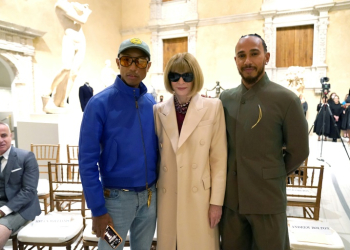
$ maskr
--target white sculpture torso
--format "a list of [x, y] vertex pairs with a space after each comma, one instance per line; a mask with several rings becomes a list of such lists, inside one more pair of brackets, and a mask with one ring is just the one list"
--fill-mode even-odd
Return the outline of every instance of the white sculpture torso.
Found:
[[117, 71], [116, 73], [111, 67], [111, 62], [110, 60], [106, 60], [105, 62], [105, 66], [101, 71], [101, 80], [103, 87], [104, 88], [113, 84], [117, 75]]
[[[70, 2], [67, 0], [58, 0], [55, 5], [55, 11], [59, 21], [65, 32], [62, 42], [62, 62], [63, 64], [61, 69], [52, 82], [50, 92], [43, 96], [43, 110], [47, 113], [58, 113], [65, 112], [60, 108], [64, 108], [73, 85], [84, 59], [86, 47], [86, 40], [82, 29], [82, 25], [85, 24], [91, 12], [87, 4], [82, 4], [75, 2]], [[52, 99], [48, 96], [52, 94]]]

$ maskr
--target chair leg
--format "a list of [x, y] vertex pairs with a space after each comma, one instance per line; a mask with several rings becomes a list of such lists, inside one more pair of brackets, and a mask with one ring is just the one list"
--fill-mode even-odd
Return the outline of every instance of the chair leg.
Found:
[[320, 209], [316, 207], [314, 209], [314, 218], [315, 220], [319, 220], [319, 211]]
[[13, 250], [18, 250], [18, 246], [17, 235], [15, 235], [12, 239], [12, 246]]
[[62, 211], [62, 206], [61, 208], [62, 203], [58, 201], [56, 201], [56, 207], [57, 211]]
[[22, 244], [20, 241], [18, 245], [20, 246], [18, 246], [19, 250], [24, 250], [23, 242]]
[[47, 198], [44, 198], [44, 209], [45, 215], [48, 213], [47, 209], [48, 205], [47, 202]]

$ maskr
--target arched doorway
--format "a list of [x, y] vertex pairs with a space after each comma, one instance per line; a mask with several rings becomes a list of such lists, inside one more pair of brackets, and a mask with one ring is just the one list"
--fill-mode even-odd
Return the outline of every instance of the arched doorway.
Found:
[[26, 119], [29, 114], [33, 112], [35, 103], [34, 102], [34, 88], [33, 65], [33, 57], [35, 53], [35, 49], [33, 45], [33, 40], [45, 34], [44, 32], [0, 20], [1, 29], [0, 30], [0, 84], [0, 119], [3, 120], [10, 112], [12, 119], [10, 122], [7, 118], [7, 123], [11, 123], [11, 129], [16, 128], [17, 120], [22, 119]]
[[12, 132], [13, 130], [13, 115], [14, 109], [13, 111], [14, 104], [13, 106], [12, 88], [12, 84], [14, 79], [15, 73], [14, 73], [10, 63], [5, 58], [0, 55], [0, 76], [1, 74], [0, 83], [0, 103], [1, 101], [0, 110], [0, 121], [7, 123], [10, 125]]

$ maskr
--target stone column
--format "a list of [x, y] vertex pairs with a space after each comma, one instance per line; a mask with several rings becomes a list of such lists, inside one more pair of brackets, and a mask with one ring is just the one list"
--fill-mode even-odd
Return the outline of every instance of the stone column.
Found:
[[315, 9], [319, 11], [319, 16], [317, 24], [315, 28], [316, 30], [317, 28], [317, 33], [318, 37], [316, 37], [318, 46], [316, 51], [317, 55], [316, 63], [318, 79], [327, 75], [327, 67], [326, 58], [327, 40], [327, 36], [329, 20], [328, 12], [330, 8], [334, 6], [334, 4], [323, 4], [325, 5], [321, 5], [315, 6]]
[[275, 11], [271, 11], [267, 12], [261, 12], [261, 14], [265, 17], [264, 32], [264, 39], [267, 46], [267, 51], [270, 52], [270, 60], [268, 64], [265, 68], [265, 70], [269, 77], [272, 81], [276, 81], [276, 41], [275, 43], [276, 37], [276, 29], [273, 24], [273, 18], [275, 14]]
[[197, 25], [198, 21], [194, 21], [194, 22], [187, 23], [190, 27], [188, 37], [188, 52], [195, 56], [196, 56], [196, 43], [197, 39], [196, 34], [197, 36]]

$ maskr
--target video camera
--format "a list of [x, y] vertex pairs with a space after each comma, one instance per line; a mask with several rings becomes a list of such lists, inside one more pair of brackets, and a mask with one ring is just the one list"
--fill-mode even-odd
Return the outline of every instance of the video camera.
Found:
[[329, 78], [327, 77], [322, 77], [320, 80], [320, 81], [322, 85], [322, 91], [324, 95], [327, 95], [329, 92], [331, 86], [329, 82]]

